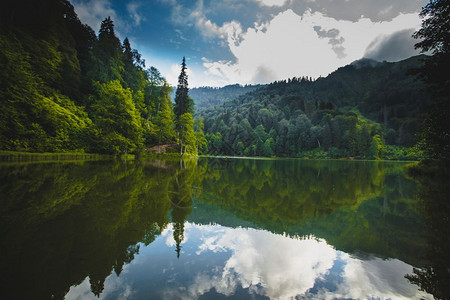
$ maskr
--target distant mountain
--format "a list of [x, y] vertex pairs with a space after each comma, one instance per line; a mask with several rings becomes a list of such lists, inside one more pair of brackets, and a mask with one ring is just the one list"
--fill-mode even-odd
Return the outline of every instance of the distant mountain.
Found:
[[416, 134], [421, 127], [423, 114], [429, 102], [429, 98], [422, 83], [413, 75], [414, 70], [421, 66], [427, 56], [421, 55], [393, 63], [363, 59], [338, 69], [325, 78], [320, 78], [314, 81], [306, 78], [295, 78], [275, 82], [259, 88], [237, 97], [233, 100], [221, 96], [222, 89], [209, 89], [202, 99], [203, 103], [221, 103], [221, 105], [207, 107], [198, 114], [204, 118], [206, 132], [209, 133], [210, 153], [253, 155], [301, 156], [305, 151], [318, 150], [336, 150], [339, 156], [354, 156], [369, 157], [369, 149], [376, 139], [380, 138], [380, 145], [384, 143], [392, 145], [411, 146], [416, 143]]
[[237, 84], [217, 88], [215, 87], [207, 87], [193, 88], [189, 90], [189, 95], [194, 99], [196, 111], [212, 106], [220, 105], [225, 102], [236, 98], [242, 95], [255, 90], [263, 85], [246, 85], [244, 86]]
[[383, 63], [380, 62], [372, 59], [366, 58], [362, 58], [351, 63], [350, 65], [356, 68], [357, 69], [369, 67], [376, 67]]

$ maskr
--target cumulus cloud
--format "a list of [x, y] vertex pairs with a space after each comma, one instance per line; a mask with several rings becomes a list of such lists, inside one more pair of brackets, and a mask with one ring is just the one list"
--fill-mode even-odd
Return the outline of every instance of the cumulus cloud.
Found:
[[365, 52], [364, 57], [369, 58], [380, 61], [384, 61], [395, 62], [414, 55], [418, 55], [421, 51], [414, 49], [414, 44], [418, 42], [414, 38], [413, 40], [412, 35], [416, 30], [415, 28], [410, 28], [412, 29], [407, 29], [396, 32], [390, 35], [381, 35], [375, 38], [367, 47]]
[[369, 44], [373, 41], [373, 37], [384, 34], [390, 35], [406, 28], [420, 28], [421, 21], [417, 14], [401, 14], [390, 21], [380, 22], [373, 22], [367, 18], [360, 18], [357, 22], [337, 20], [322, 13], [307, 11], [301, 16], [289, 9], [274, 16], [268, 23], [258, 24], [244, 31], [239, 26], [229, 27], [226, 35], [228, 47], [235, 58], [235, 61], [213, 60], [205, 59], [203, 64], [208, 74], [220, 76], [228, 83], [266, 83], [276, 79], [284, 79], [296, 76], [310, 76], [316, 78], [320, 76], [325, 76], [339, 67], [352, 62], [363, 57]]

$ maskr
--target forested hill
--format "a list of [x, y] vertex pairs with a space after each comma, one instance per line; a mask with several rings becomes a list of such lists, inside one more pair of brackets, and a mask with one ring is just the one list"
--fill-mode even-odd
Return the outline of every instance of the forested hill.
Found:
[[181, 104], [190, 103], [187, 92], [187, 78], [184, 82], [186, 89], [174, 107], [169, 96], [172, 90], [158, 70], [152, 67], [147, 68], [138, 51], [132, 48], [128, 39], [120, 40], [115, 33], [113, 20], [106, 16], [97, 35], [88, 25], [82, 24], [68, 0], [22, 1], [0, 1], [0, 149], [37, 152], [82, 151], [113, 154], [138, 153], [157, 144], [178, 144], [190, 154], [196, 154], [202, 142], [201, 124], [197, 124], [198, 131], [194, 133], [193, 106]]
[[385, 147], [389, 145], [412, 147], [416, 142], [416, 135], [421, 127], [423, 114], [429, 101], [424, 85], [411, 73], [421, 65], [427, 56], [416, 56], [397, 63], [380, 62], [364, 59], [338, 69], [325, 78], [320, 78], [314, 81], [307, 78], [294, 78], [284, 81], [275, 82], [217, 106], [207, 108], [200, 113], [204, 120], [210, 154], [265, 156], [325, 156], [334, 157], [351, 156], [365, 158], [394, 158], [409, 158], [414, 158], [417, 153], [404, 152], [400, 155], [394, 153], [400, 147]]
[[190, 95], [195, 101], [195, 106], [196, 110], [200, 110], [207, 107], [212, 106], [220, 105], [225, 102], [237, 98], [237, 97], [247, 93], [253, 91], [262, 86], [263, 85], [246, 85], [244, 86], [237, 84], [217, 88], [213, 87], [204, 87], [194, 88], [190, 89]]

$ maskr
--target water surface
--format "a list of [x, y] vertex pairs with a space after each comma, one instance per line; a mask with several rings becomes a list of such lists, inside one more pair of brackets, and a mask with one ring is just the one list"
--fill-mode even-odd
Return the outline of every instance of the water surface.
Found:
[[[426, 217], [422, 214], [419, 184], [406, 177], [403, 163], [334, 161], [222, 159], [202, 158], [197, 160], [177, 161], [102, 161], [59, 163], [9, 163], [0, 165], [0, 235], [2, 279], [2, 292], [9, 299], [119, 299], [285, 299], [289, 298], [326, 299], [429, 299], [433, 298], [406, 278], [429, 266], [430, 242]], [[412, 281], [420, 285], [420, 280]]]

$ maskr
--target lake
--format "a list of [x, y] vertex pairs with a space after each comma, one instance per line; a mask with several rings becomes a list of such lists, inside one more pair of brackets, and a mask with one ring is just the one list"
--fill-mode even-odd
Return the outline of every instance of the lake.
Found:
[[[428, 191], [406, 176], [405, 163], [391, 162], [200, 158], [186, 161], [92, 161], [0, 164], [0, 247], [1, 286], [4, 299], [288, 299], [433, 299], [432, 295], [420, 290], [418, 285], [426, 285], [426, 277], [438, 290], [449, 274], [439, 269], [448, 262], [448, 242], [441, 240], [449, 233], [434, 230], [434, 218], [425, 212], [443, 213], [438, 209], [425, 209], [423, 203]], [[429, 268], [434, 271], [431, 282], [425, 273]]]

